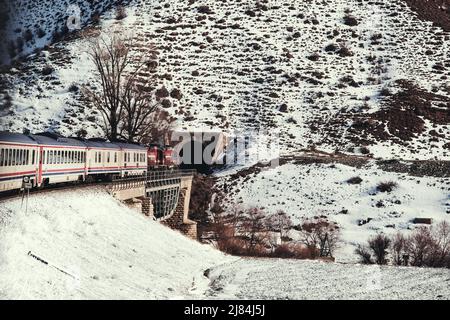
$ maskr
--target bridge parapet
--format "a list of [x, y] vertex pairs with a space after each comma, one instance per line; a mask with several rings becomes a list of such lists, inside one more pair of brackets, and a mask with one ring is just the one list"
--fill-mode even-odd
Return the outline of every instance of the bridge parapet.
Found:
[[158, 170], [156, 171], [149, 171], [145, 176], [125, 177], [114, 177], [108, 187], [111, 194], [119, 200], [124, 201], [137, 200], [132, 203], [140, 202], [141, 211], [147, 216], [152, 217], [175, 229], [179, 230], [190, 237], [196, 238], [196, 223], [188, 219], [190, 199], [193, 178], [195, 174], [195, 170]]

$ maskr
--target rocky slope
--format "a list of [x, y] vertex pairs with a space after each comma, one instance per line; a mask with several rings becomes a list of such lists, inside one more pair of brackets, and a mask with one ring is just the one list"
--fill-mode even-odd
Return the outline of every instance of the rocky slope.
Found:
[[[208, 128], [228, 130], [265, 130], [280, 135], [282, 152], [289, 153], [311, 145], [327, 151], [339, 150], [351, 153], [367, 152], [386, 158], [448, 159], [450, 143], [449, 129], [450, 117], [448, 77], [450, 61], [447, 55], [449, 35], [445, 23], [432, 22], [434, 14], [424, 16], [422, 6], [413, 1], [343, 1], [252, 1], [243, 3], [237, 0], [223, 1], [153, 1], [134, 0], [127, 5], [127, 18], [117, 21], [113, 10], [102, 15], [100, 26], [87, 29], [92, 34], [121, 26], [133, 34], [139, 47], [145, 47], [150, 40], [158, 45], [160, 53], [159, 73], [162, 85], [170, 89], [180, 89], [181, 93], [168, 98], [164, 106], [179, 119], [179, 128]], [[2, 76], [3, 97], [1, 129], [21, 130], [26, 127], [34, 130], [51, 129], [71, 134], [85, 127], [90, 135], [100, 135], [98, 114], [83, 104], [78, 89], [81, 85], [92, 82], [92, 68], [83, 52], [86, 48], [85, 37], [74, 34], [17, 64]], [[431, 13], [435, 12], [435, 2], [430, 2]], [[418, 16], [407, 4], [422, 13]]]

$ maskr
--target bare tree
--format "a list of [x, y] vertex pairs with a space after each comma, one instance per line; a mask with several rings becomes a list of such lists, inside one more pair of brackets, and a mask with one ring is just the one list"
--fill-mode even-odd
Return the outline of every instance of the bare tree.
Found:
[[321, 218], [313, 221], [305, 221], [301, 226], [301, 233], [302, 237], [301, 242], [311, 249], [316, 249], [319, 253], [320, 256], [325, 256], [329, 255], [332, 256], [339, 242], [340, 236], [339, 228], [336, 223], [331, 223], [325, 219]]
[[432, 235], [430, 231], [427, 227], [420, 227], [408, 238], [406, 250], [407, 254], [411, 257], [411, 265], [419, 267], [425, 266], [428, 254], [430, 250], [434, 243]]
[[387, 236], [382, 234], [378, 234], [378, 235], [372, 238], [368, 241], [370, 249], [371, 249], [375, 256], [375, 262], [380, 265], [384, 265], [388, 262], [386, 258], [388, 254], [388, 250], [390, 246], [391, 242], [391, 239]]
[[254, 254], [257, 248], [260, 248], [268, 244], [269, 235], [267, 231], [265, 222], [266, 216], [264, 212], [259, 208], [254, 207], [246, 210], [245, 213], [245, 217], [241, 225], [241, 232], [247, 240], [246, 242], [247, 252], [250, 254]]
[[450, 224], [446, 221], [441, 221], [433, 231], [434, 237], [435, 238], [437, 251], [434, 252], [435, 264], [439, 267], [445, 266], [450, 267]]
[[290, 218], [287, 214], [287, 213], [281, 210], [280, 210], [275, 213], [271, 215], [267, 218], [267, 221], [268, 227], [274, 231], [279, 232], [281, 240], [282, 243], [284, 239], [287, 239], [289, 230], [292, 228], [292, 222]]
[[399, 266], [405, 264], [404, 257], [407, 243], [407, 239], [406, 238], [402, 233], [399, 232], [393, 236], [392, 241], [392, 246], [391, 246], [393, 261], [394, 264]]
[[150, 116], [148, 120], [142, 127], [139, 134], [139, 142], [148, 144], [152, 143], [156, 143], [161, 144], [170, 143], [170, 135], [173, 129], [174, 118], [170, 116], [168, 112], [158, 107]]
[[90, 41], [90, 46], [88, 53], [96, 68], [101, 88], [99, 91], [84, 87], [83, 92], [90, 103], [100, 111], [104, 121], [104, 130], [107, 137], [112, 141], [123, 139], [130, 141], [141, 140], [146, 132], [147, 128], [151, 126], [152, 116], [158, 109], [158, 104], [155, 99], [154, 92], [156, 88], [156, 75], [154, 74], [156, 54], [156, 48], [152, 45], [147, 45], [145, 54], [132, 54], [133, 42], [131, 37], [120, 36], [115, 33], [113, 35], [100, 37]]

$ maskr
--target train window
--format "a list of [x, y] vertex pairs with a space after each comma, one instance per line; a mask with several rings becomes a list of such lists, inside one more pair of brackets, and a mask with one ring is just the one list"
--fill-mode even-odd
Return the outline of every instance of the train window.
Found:
[[107, 152], [107, 163], [110, 163], [110, 152]]
[[118, 158], [117, 160], [118, 156], [117, 152], [115, 152], [114, 155], [114, 162], [117, 163], [118, 162]]
[[0, 150], [0, 166], [3, 166], [4, 158], [4, 150], [2, 147]]
[[15, 149], [10, 150], [12, 151], [11, 160], [11, 165], [14, 166], [16, 165], [16, 159], [17, 153], [16, 151], [18, 150]]
[[31, 151], [27, 150], [25, 152], [25, 165], [29, 165], [30, 163], [30, 152]]
[[35, 150], [32, 150], [32, 158], [31, 161], [32, 159], [31, 164], [32, 165], [36, 164], [35, 163]]

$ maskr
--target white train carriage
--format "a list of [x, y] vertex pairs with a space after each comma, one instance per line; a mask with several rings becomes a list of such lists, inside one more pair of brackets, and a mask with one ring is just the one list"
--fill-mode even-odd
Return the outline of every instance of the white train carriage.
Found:
[[28, 136], [22, 134], [6, 132], [0, 132], [0, 192], [9, 190], [20, 189], [22, 186], [24, 177], [29, 177], [31, 182], [36, 185], [38, 181], [39, 148], [37, 142]]
[[86, 163], [86, 155], [87, 147], [83, 142], [76, 139], [62, 137], [55, 134], [47, 133], [43, 133], [30, 136], [39, 144], [39, 154], [38, 177], [37, 184], [38, 186], [56, 183], [76, 181], [85, 181], [87, 172]]
[[91, 139], [83, 141], [87, 146], [88, 150], [87, 155], [87, 173], [91, 179], [101, 179], [108, 178], [114, 175], [120, 175], [122, 166], [121, 163], [121, 148], [117, 145], [113, 143], [109, 143], [102, 139]]
[[118, 142], [114, 143], [121, 148], [121, 158], [120, 156], [121, 164], [121, 176], [138, 175], [143, 175], [147, 172], [148, 168], [148, 161], [147, 154], [148, 148], [137, 144], [133, 144]]

